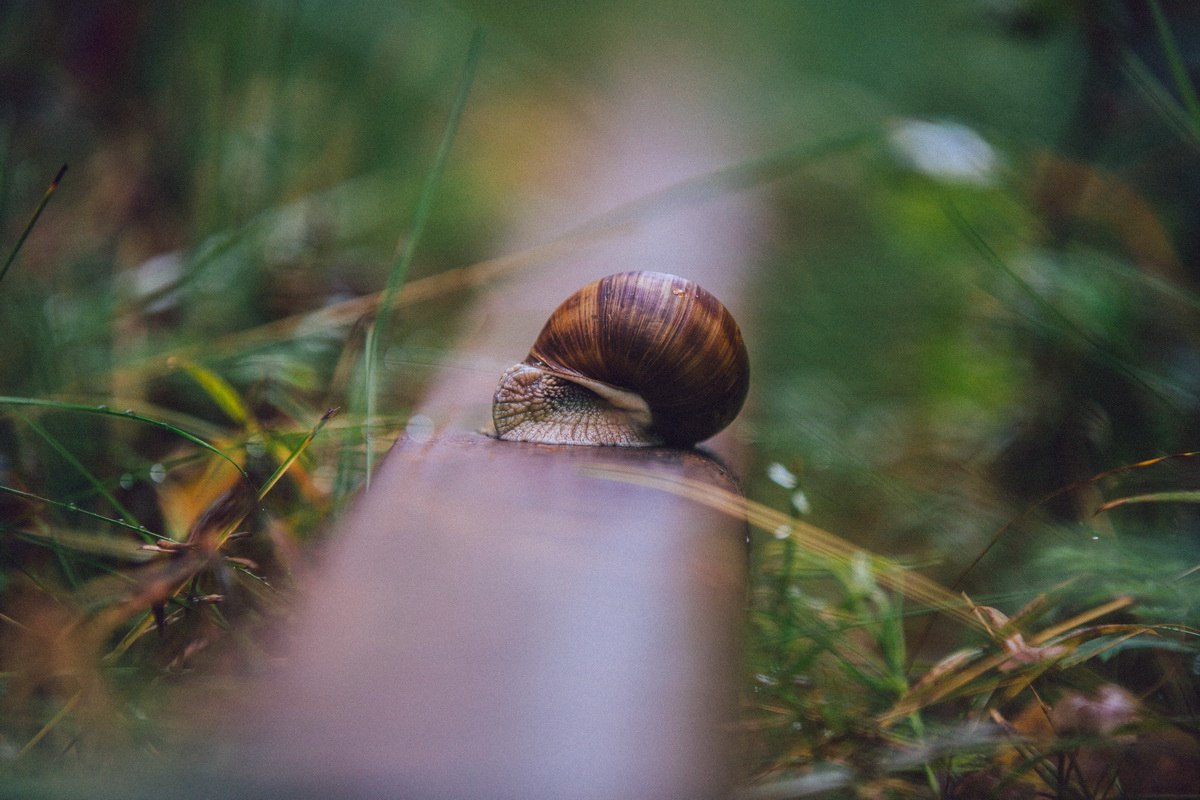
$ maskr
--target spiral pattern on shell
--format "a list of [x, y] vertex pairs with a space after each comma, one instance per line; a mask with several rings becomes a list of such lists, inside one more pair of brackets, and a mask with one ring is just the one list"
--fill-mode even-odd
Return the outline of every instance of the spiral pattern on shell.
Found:
[[716, 434], [733, 420], [743, 405], [749, 386], [748, 355], [736, 322], [719, 300], [697, 284], [680, 276], [651, 272], [628, 272], [607, 276], [580, 289], [553, 312], [534, 344], [524, 364], [542, 367], [569, 380], [574, 376], [614, 386], [640, 396], [650, 409], [652, 433], [668, 445], [688, 446]]

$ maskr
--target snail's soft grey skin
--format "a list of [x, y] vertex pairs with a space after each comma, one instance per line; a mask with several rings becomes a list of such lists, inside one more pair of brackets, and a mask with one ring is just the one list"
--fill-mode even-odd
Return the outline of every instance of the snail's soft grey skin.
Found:
[[558, 444], [689, 447], [726, 427], [740, 411], [749, 386], [748, 356], [737, 325], [725, 307], [711, 294], [693, 282], [677, 276], [650, 272], [630, 272], [611, 275], [584, 287], [561, 304], [547, 321], [525, 361], [505, 371], [493, 399], [493, 420], [500, 439]]

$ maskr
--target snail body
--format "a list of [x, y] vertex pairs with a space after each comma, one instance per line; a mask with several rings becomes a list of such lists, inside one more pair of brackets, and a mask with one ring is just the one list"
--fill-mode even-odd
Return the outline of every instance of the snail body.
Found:
[[733, 420], [743, 404], [749, 385], [748, 356], [738, 326], [726, 308], [710, 293], [690, 280], [660, 272], [628, 272], [607, 276], [580, 289], [554, 310], [524, 361], [504, 372], [493, 400], [493, 420], [500, 439], [561, 444], [640, 446], [666, 445], [688, 447], [715, 434]]

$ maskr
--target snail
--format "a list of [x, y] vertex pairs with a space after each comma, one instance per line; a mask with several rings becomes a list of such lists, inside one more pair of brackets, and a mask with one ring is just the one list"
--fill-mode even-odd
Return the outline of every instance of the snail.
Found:
[[565, 300], [550, 316], [525, 360], [504, 372], [493, 399], [493, 419], [499, 439], [557, 444], [688, 447], [717, 433], [732, 421], [744, 403], [749, 383], [748, 355], [739, 329], [731, 314], [712, 294], [688, 279], [656, 272], [627, 272], [611, 275], [587, 285]]

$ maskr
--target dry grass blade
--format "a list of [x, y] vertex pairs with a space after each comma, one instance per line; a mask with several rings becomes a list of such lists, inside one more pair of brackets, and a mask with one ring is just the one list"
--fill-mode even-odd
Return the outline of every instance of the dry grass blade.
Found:
[[1127, 505], [1143, 503], [1165, 503], [1169, 502], [1200, 503], [1200, 491], [1193, 491], [1182, 490], [1178, 491], [1167, 491], [1128, 496], [1107, 501], [1098, 507], [1095, 513], [1100, 514]]
[[[387, 313], [482, 286], [515, 272], [546, 266], [566, 257], [578, 257], [585, 249], [621, 234], [630, 227], [728, 191], [735, 191], [776, 180], [823, 158], [878, 139], [880, 129], [872, 127], [862, 131], [778, 153], [689, 178], [605, 212], [542, 244], [407, 282], [393, 291], [385, 290], [329, 304], [317, 310], [303, 312], [176, 351], [174, 357], [199, 357], [208, 352], [246, 352], [299, 336], [330, 332], [380, 313]], [[117, 383], [140, 380], [171, 367], [171, 360], [160, 355], [114, 369]]]
[[[21, 538], [54, 547], [63, 547], [79, 553], [131, 562], [144, 562], [150, 559], [153, 551], [146, 549], [157, 545], [135, 545], [127, 538], [107, 535], [93, 530], [70, 530], [57, 526], [47, 531], [28, 530], [22, 529], [13, 533]], [[136, 531], [145, 534], [144, 530]]]
[[[160, 608], [177, 596], [191, 579], [218, 561], [221, 547], [254, 509], [257, 498], [243, 482], [239, 482], [215, 500], [196, 521], [183, 547], [168, 548], [169, 552], [155, 562], [138, 568], [138, 572], [119, 576], [122, 585], [114, 589], [111, 579], [97, 579], [84, 592], [98, 598], [104, 605], [89, 622], [99, 641], [145, 609]], [[116, 661], [137, 639], [153, 628], [154, 618], [147, 612], [125, 635], [121, 640], [103, 659], [107, 664]]]
[[[1031, 680], [1055, 664], [1064, 667], [1077, 665], [1119, 645], [1127, 639], [1155, 631], [1147, 626], [1110, 625], [1084, 628], [1085, 623], [1132, 605], [1132, 598], [1121, 597], [1095, 607], [1031, 636], [1026, 640], [1008, 618], [1000, 619], [983, 607], [976, 608], [998, 626], [994, 629], [985, 622], [984, 627], [999, 649], [990, 655], [981, 649], [955, 653], [933, 668], [890, 710], [880, 717], [880, 725], [887, 727], [930, 705], [967, 694], [973, 695], [988, 694], [1004, 687], [1008, 697], [1029, 687]], [[1116, 634], [1122, 634], [1117, 640], [1080, 654], [1082, 644]]]
[[[200, 357], [209, 352], [247, 352], [300, 336], [325, 333], [354, 325], [358, 321], [376, 314], [384, 307], [384, 290], [330, 304], [319, 309], [296, 314], [246, 330], [224, 335], [214, 340], [179, 349], [169, 358], [158, 356], [117, 368], [114, 372], [118, 382], [135, 382], [174, 367], [174, 359]], [[612, 235], [612, 231], [592, 231], [569, 235], [513, 254], [497, 257], [411, 281], [392, 294], [387, 309], [393, 311], [482, 286], [507, 274], [552, 263], [563, 257], [577, 254], [591, 243]]]
[[[984, 657], [977, 662], [972, 656], [963, 656], [950, 667], [937, 671], [936, 676], [927, 681], [920, 682], [888, 711], [878, 717], [879, 725], [885, 729], [894, 725], [922, 709], [939, 702], [969, 694], [983, 694], [993, 691], [999, 683], [999, 677], [981, 685], [980, 680], [986, 675], [996, 670], [1012, 657], [1009, 653], [1001, 652]], [[973, 654], [976, 658], [983, 653]]]
[[968, 625], [979, 628], [982, 624], [970, 611], [970, 606], [960, 597], [931, 580], [888, 559], [868, 551], [829, 532], [736, 494], [700, 483], [637, 468], [610, 466], [586, 468], [585, 472], [601, 478], [629, 482], [670, 492], [747, 521], [750, 525], [772, 534], [782, 531], [808, 552], [822, 556], [842, 565], [849, 565], [852, 559], [867, 557], [880, 584], [909, 598], [946, 613]]
[[38, 732], [34, 734], [16, 754], [14, 760], [18, 760], [25, 756], [71, 713], [83, 698], [83, 692], [79, 691], [72, 695], [67, 701], [42, 727]]
[[1031, 637], [1030, 642], [1034, 644], [1040, 644], [1057, 637], [1072, 629], [1080, 627], [1093, 620], [1105, 615], [1132, 605], [1134, 601], [1131, 597], [1120, 597], [1075, 616], [1043, 631]]

